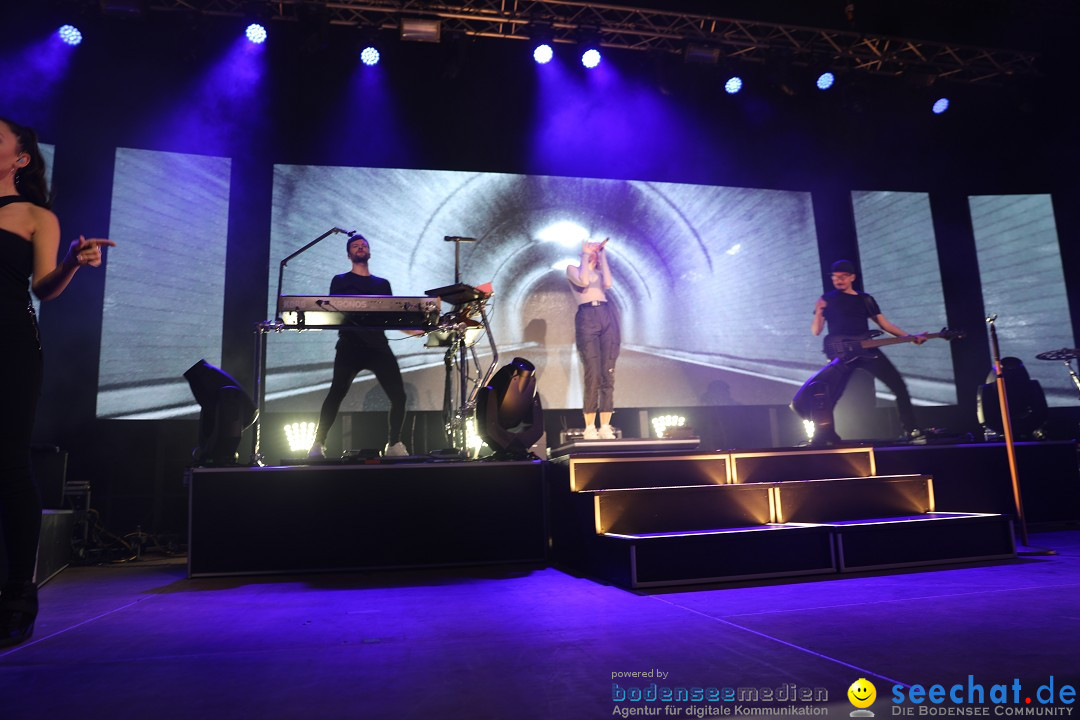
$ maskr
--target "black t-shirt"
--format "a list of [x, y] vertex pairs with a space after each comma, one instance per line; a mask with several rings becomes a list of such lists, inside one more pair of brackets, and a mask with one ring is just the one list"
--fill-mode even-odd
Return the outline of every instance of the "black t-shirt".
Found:
[[[331, 282], [329, 295], [392, 295], [391, 285], [388, 280], [372, 275], [364, 276], [349, 272], [334, 276]], [[339, 330], [339, 340], [355, 346], [384, 347], [388, 346], [388, 342], [383, 331], [352, 328], [343, 328]]]
[[823, 313], [827, 322], [828, 334], [833, 335], [858, 336], [867, 334], [869, 330], [868, 320], [882, 313], [879, 308], [874, 298], [866, 293], [849, 294], [835, 289], [826, 293], [822, 296], [827, 304]]

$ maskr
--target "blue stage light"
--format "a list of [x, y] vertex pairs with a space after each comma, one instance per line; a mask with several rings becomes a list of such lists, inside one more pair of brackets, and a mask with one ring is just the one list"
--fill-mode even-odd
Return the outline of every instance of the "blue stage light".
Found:
[[245, 30], [245, 35], [248, 40], [254, 44], [261, 44], [266, 41], [268, 34], [266, 29], [261, 23], [250, 23]]
[[582, 53], [581, 60], [583, 66], [588, 69], [592, 69], [598, 66], [601, 61], [601, 53], [596, 48], [591, 48]]
[[829, 72], [825, 72], [820, 74], [816, 81], [816, 85], [819, 90], [826, 90], [832, 87], [835, 82], [835, 77], [833, 73]]
[[550, 44], [546, 43], [541, 43], [536, 46], [533, 53], [533, 57], [536, 63], [541, 64], [546, 64], [553, 59], [553, 50]]
[[944, 113], [948, 108], [951, 102], [946, 98], [940, 98], [933, 104], [932, 108], [932, 112], [937, 115]]
[[363, 48], [360, 57], [363, 64], [367, 66], [373, 66], [379, 63], [381, 56], [377, 48], [369, 45]]
[[743, 87], [743, 80], [738, 76], [732, 76], [724, 83], [724, 90], [729, 94], [737, 94]]
[[57, 33], [62, 42], [68, 45], [73, 46], [80, 44], [83, 38], [82, 33], [75, 27], [69, 24], [65, 24], [58, 29]]

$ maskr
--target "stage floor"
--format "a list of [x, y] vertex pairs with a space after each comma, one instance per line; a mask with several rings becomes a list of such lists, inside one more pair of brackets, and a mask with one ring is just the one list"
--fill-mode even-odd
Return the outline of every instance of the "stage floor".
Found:
[[[74, 717], [86, 720], [217, 718], [415, 720], [597, 720], [614, 717], [613, 685], [683, 687], [824, 688], [828, 717], [847, 718], [852, 709], [845, 691], [858, 678], [870, 679], [877, 687], [876, 716], [890, 717], [892, 686], [966, 683], [969, 676], [987, 688], [1018, 679], [1027, 696], [1052, 679], [1056, 688], [1080, 682], [1080, 530], [1034, 533], [1033, 544], [1057, 549], [1058, 555], [950, 567], [645, 591], [627, 591], [536, 565], [282, 577], [186, 579], [183, 561], [144, 561], [108, 567], [68, 568], [41, 591], [42, 610], [32, 642], [0, 652], [0, 695], [4, 720]], [[681, 703], [684, 719], [689, 707], [736, 712], [734, 702]], [[654, 672], [662, 676], [614, 678], [615, 673]]]

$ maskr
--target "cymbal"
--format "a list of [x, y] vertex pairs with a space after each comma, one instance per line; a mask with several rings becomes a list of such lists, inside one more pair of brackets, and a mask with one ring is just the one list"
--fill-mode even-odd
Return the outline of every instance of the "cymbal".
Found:
[[1044, 352], [1037, 355], [1036, 358], [1041, 360], [1060, 361], [1067, 361], [1080, 358], [1080, 349], [1074, 348], [1062, 348], [1062, 349]]

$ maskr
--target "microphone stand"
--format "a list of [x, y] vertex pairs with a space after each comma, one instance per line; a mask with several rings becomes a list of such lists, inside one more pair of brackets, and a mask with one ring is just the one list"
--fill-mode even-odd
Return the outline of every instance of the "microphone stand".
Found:
[[[1015, 506], [1021, 542], [1024, 547], [1029, 546], [1027, 529], [1019, 481], [1016, 457], [1004, 375], [995, 325], [997, 314], [986, 317], [990, 330], [990, 337], [996, 385], [999, 401]], [[1036, 550], [1017, 554], [1030, 555], [1052, 555], [1057, 553], [1053, 550]]]
[[280, 263], [279, 268], [274, 319], [256, 323], [254, 384], [255, 388], [256, 417], [253, 427], [252, 448], [250, 464], [260, 466], [264, 464], [261, 449], [261, 421], [264, 411], [266, 390], [265, 385], [267, 341], [267, 336], [270, 331], [281, 331], [284, 326], [281, 315], [283, 277], [285, 268], [290, 261], [308, 250], [334, 233], [345, 234], [351, 238], [356, 235], [356, 231], [347, 231], [337, 227], [333, 227], [285, 258]]
[[279, 267], [277, 290], [277, 299], [275, 315], [275, 319], [279, 322], [281, 321], [281, 303], [283, 279], [284, 271], [289, 261], [302, 254], [332, 234], [338, 233], [345, 234], [351, 239], [358, 231], [347, 231], [337, 227], [333, 227], [325, 233], [319, 236], [298, 250], [281, 260]]
[[989, 326], [992, 354], [997, 392], [999, 399], [999, 403], [1012, 486], [1014, 502], [1021, 539], [1023, 546], [1028, 546], [1028, 538], [1020, 488], [1010, 416], [1004, 375], [996, 330], [996, 324], [997, 314], [986, 317]]

